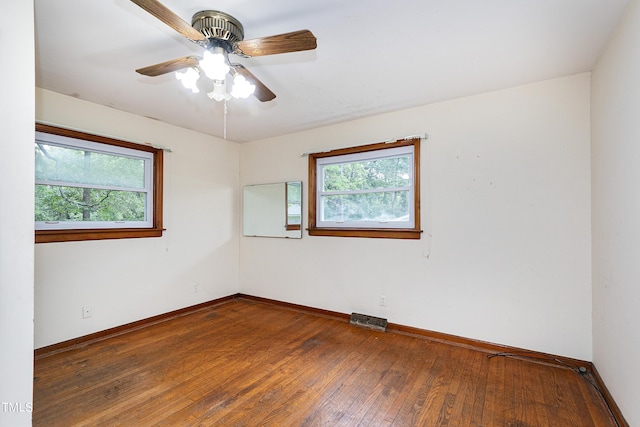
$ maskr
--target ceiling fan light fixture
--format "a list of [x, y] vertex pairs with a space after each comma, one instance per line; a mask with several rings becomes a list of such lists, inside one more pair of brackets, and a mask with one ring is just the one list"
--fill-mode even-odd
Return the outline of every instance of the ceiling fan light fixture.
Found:
[[224, 49], [220, 47], [212, 48], [213, 52], [206, 50], [204, 53], [203, 59], [199, 61], [199, 65], [207, 77], [213, 80], [224, 80], [227, 73], [229, 72], [230, 68], [227, 61]]
[[252, 95], [255, 91], [255, 85], [251, 84], [243, 75], [237, 74], [234, 78], [231, 94], [234, 98], [241, 98], [245, 99]]
[[176, 78], [181, 81], [184, 87], [191, 90], [193, 94], [200, 92], [197, 86], [197, 82], [200, 76], [199, 72], [196, 68], [190, 67], [183, 72], [177, 71], [175, 73]]
[[203, 10], [194, 14], [190, 25], [158, 0], [130, 0], [150, 14], [205, 50], [203, 58], [191, 55], [136, 69], [139, 74], [153, 77], [191, 67], [196, 68], [183, 73], [176, 73], [176, 77], [181, 80], [184, 86], [196, 93], [198, 89], [196, 85], [197, 77], [201, 71], [210, 79], [214, 81], [214, 90], [209, 95], [212, 99], [225, 100], [230, 98], [224, 87], [228, 72], [233, 78], [239, 73], [243, 75], [243, 79], [236, 79], [233, 90], [234, 96], [245, 98], [252, 94], [261, 102], [272, 101], [276, 96], [265, 84], [240, 64], [230, 64], [227, 54], [232, 54], [246, 58], [311, 50], [317, 48], [317, 39], [310, 30], [302, 30], [245, 40], [243, 26], [236, 18], [223, 12], [214, 10]]

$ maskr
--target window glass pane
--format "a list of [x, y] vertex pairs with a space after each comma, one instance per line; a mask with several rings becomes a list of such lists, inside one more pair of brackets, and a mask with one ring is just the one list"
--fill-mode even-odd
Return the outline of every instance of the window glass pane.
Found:
[[143, 159], [139, 159], [116, 155], [105, 154], [81, 149], [62, 147], [41, 142], [36, 142], [35, 150], [36, 164], [36, 180], [53, 181], [60, 181], [70, 183], [99, 185], [141, 189], [144, 188], [145, 167]]
[[323, 184], [323, 191], [347, 191], [371, 189], [405, 187], [411, 185], [411, 177], [410, 173], [411, 163], [411, 156], [407, 155], [399, 157], [387, 158], [329, 165], [324, 165], [323, 170], [324, 177]]
[[409, 221], [410, 215], [410, 210], [409, 191], [394, 191], [392, 192], [379, 192], [358, 194], [336, 195], [324, 196], [321, 198], [322, 208], [322, 216], [321, 221], [350, 222], [354, 221], [369, 222], [378, 222]]
[[35, 221], [141, 221], [145, 221], [145, 205], [146, 193], [142, 192], [108, 190], [44, 185], [35, 185]]

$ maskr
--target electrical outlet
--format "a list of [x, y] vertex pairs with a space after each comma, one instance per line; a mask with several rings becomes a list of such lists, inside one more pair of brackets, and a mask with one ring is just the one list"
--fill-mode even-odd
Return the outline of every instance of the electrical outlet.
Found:
[[199, 291], [199, 287], [198, 283], [194, 282], [193, 285], [193, 289], [192, 287], [193, 293], [198, 293]]
[[83, 319], [90, 318], [92, 317], [93, 311], [92, 306], [84, 306], [82, 309], [82, 317]]
[[385, 306], [387, 305], [387, 297], [384, 295], [380, 295], [379, 301], [379, 305], [384, 307]]

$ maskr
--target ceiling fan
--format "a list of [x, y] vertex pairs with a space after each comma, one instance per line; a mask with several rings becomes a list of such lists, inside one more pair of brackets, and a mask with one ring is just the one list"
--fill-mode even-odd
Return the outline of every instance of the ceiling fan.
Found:
[[204, 10], [194, 14], [190, 25], [157, 0], [130, 0], [134, 3], [188, 39], [204, 48], [204, 56], [187, 56], [144, 67], [135, 71], [146, 76], [157, 76], [176, 71], [176, 76], [187, 87], [197, 92], [196, 82], [201, 70], [214, 82], [214, 90], [208, 94], [210, 98], [220, 101], [228, 98], [225, 81], [227, 73], [234, 77], [234, 83], [231, 95], [244, 98], [252, 94], [263, 103], [277, 97], [273, 92], [241, 64], [229, 62], [228, 55], [233, 54], [246, 58], [251, 57], [302, 51], [315, 49], [317, 45], [315, 36], [308, 29], [248, 40], [244, 40], [244, 29], [241, 23], [231, 15], [216, 10]]

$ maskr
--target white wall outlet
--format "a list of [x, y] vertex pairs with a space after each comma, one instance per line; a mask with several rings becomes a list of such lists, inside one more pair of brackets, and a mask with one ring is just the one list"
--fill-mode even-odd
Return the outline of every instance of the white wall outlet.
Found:
[[82, 319], [91, 318], [93, 314], [93, 311], [92, 306], [84, 306], [82, 309]]
[[192, 289], [193, 293], [198, 293], [199, 291], [199, 284], [195, 282], [194, 282], [192, 286]]
[[387, 297], [384, 295], [380, 295], [379, 301], [379, 305], [384, 307], [385, 306], [387, 305]]

